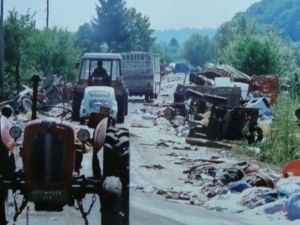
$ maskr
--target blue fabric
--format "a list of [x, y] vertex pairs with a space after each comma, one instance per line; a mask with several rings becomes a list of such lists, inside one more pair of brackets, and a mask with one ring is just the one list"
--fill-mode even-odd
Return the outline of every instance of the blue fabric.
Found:
[[240, 193], [244, 190], [251, 187], [251, 185], [246, 182], [242, 181], [237, 181], [239, 182], [234, 182], [229, 184], [228, 186], [224, 188], [218, 193], [219, 195], [223, 194], [227, 194], [228, 191], [235, 193]]
[[289, 218], [291, 221], [295, 220], [300, 219], [300, 193], [297, 193], [293, 195], [287, 201], [285, 206], [288, 213]]

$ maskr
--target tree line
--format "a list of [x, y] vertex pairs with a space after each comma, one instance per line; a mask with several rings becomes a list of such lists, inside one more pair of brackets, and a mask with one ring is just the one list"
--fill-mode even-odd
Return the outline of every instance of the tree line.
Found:
[[34, 14], [29, 11], [24, 15], [20, 14], [16, 10], [9, 11], [8, 15], [4, 22], [5, 60], [5, 75], [4, 79], [5, 87], [4, 93], [12, 93], [15, 89], [18, 93], [22, 88], [22, 84], [29, 84], [30, 77], [34, 74], [38, 74], [44, 77], [50, 74], [65, 75], [68, 81], [75, 81], [77, 76], [74, 65], [80, 60], [81, 55], [85, 52], [99, 52], [148, 51], [156, 39], [151, 37], [151, 32], [149, 18], [137, 12], [135, 8], [126, 8], [124, 0], [99, 0], [99, 4], [95, 9], [97, 13], [96, 17], [91, 19], [90, 23], [86, 23], [78, 28], [78, 32], [71, 32], [66, 29], [56, 27], [52, 28], [37, 29], [35, 26]]
[[71, 32], [66, 29], [56, 27], [52, 28], [38, 29], [35, 26], [34, 14], [29, 11], [23, 16], [14, 10], [10, 11], [4, 22], [5, 58], [5, 87], [8, 92], [14, 90], [20, 91], [22, 84], [28, 84], [32, 74], [39, 74], [44, 77], [50, 74], [65, 75], [68, 81], [76, 81], [76, 73], [74, 66], [84, 52], [110, 52], [149, 51], [159, 53], [165, 63], [184, 61], [193, 66], [202, 66], [207, 62], [228, 64], [249, 75], [258, 74], [278, 74], [282, 76], [291, 76], [299, 72], [300, 60], [300, 45], [287, 39], [282, 39], [280, 31], [273, 27], [267, 27], [263, 30], [259, 29], [258, 25], [255, 21], [248, 19], [244, 13], [239, 13], [231, 20], [221, 25], [213, 39], [199, 34], [194, 34], [180, 46], [176, 38], [171, 38], [169, 45], [162, 45], [155, 42], [155, 38], [151, 37], [153, 31], [150, 26], [149, 18], [137, 12], [135, 8], [127, 8], [125, 0], [100, 0], [95, 9], [98, 14], [88, 23], [83, 24], [76, 32]]
[[167, 47], [172, 58], [177, 57], [187, 62], [192, 66], [202, 66], [208, 62], [220, 64], [228, 64], [245, 73], [251, 76], [255, 74], [257, 75], [266, 74], [277, 74], [280, 76], [293, 78], [295, 74], [299, 74], [300, 62], [300, 42], [294, 42], [287, 38], [285, 39], [282, 38], [281, 31], [272, 26], [267, 26], [262, 30], [257, 22], [248, 18], [245, 13], [238, 13], [232, 20], [224, 23], [218, 28], [216, 35], [212, 38], [198, 34], [193, 34], [182, 46], [178, 46], [176, 52], [171, 52], [173, 39]]

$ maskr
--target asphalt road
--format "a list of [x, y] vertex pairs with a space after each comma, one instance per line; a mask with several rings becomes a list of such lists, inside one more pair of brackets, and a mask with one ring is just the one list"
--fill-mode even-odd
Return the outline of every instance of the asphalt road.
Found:
[[[252, 225], [257, 224], [239, 214], [222, 213], [205, 209], [200, 207], [187, 204], [182, 204], [166, 201], [163, 197], [149, 193], [136, 192], [132, 187], [130, 197], [130, 225], [152, 225], [156, 224], [171, 225], [179, 225], [183, 224], [192, 225], [197, 225], [201, 224], [206, 225], [232, 225], [236, 224], [241, 225]], [[33, 204], [29, 204], [29, 210], [28, 214], [26, 208], [15, 224], [27, 224], [27, 214], [29, 216], [28, 221], [30, 225], [75, 225], [85, 224], [79, 211], [72, 207], [65, 206], [63, 212], [35, 212]], [[100, 224], [100, 204], [97, 196], [97, 200], [88, 218], [88, 220], [90, 225], [96, 225]], [[85, 155], [83, 163], [85, 173], [90, 173], [91, 154], [89, 153]], [[142, 107], [141, 101], [137, 103], [130, 103], [130, 113]], [[90, 207], [92, 195], [87, 195], [83, 203], [86, 210]], [[12, 219], [14, 212], [14, 206], [9, 206], [9, 217], [10, 221], [9, 225], [13, 224]], [[19, 205], [23, 196], [18, 196], [17, 201]], [[9, 202], [12, 202], [12, 197], [10, 194]]]

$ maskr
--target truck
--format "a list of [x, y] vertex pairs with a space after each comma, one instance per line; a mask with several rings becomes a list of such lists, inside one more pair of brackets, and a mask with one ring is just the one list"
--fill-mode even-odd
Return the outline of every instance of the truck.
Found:
[[121, 70], [122, 72], [124, 85], [128, 88], [129, 96], [145, 96], [146, 101], [150, 99], [156, 98], [160, 91], [160, 86], [161, 82], [160, 75], [160, 59], [159, 55], [155, 53], [143, 52], [125, 52], [121, 53], [122, 58]]

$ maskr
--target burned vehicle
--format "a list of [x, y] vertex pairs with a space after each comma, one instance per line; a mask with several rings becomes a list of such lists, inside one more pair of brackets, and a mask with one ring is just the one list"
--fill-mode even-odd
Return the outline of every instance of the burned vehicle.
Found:
[[[34, 85], [33, 92], [32, 119], [26, 125], [23, 132], [21, 128], [12, 125], [8, 118], [11, 113], [9, 108], [3, 107], [1, 116], [0, 155], [0, 224], [6, 224], [8, 217], [6, 217], [6, 199], [9, 191], [13, 193], [15, 212], [13, 219], [15, 221], [29, 202], [34, 203], [36, 211], [62, 211], [64, 206], [77, 206], [86, 224], [88, 224], [88, 216], [96, 200], [98, 194], [101, 205], [101, 224], [129, 224], [129, 129], [115, 127], [111, 125], [110, 109], [103, 106], [101, 112], [92, 112], [89, 117], [88, 128], [82, 128], [76, 133], [74, 123], [60, 119], [47, 117], [37, 119], [37, 95], [39, 76], [35, 75], [32, 79]], [[93, 148], [91, 160], [92, 175], [88, 177], [82, 171], [82, 162], [87, 149], [88, 141]], [[86, 212], [83, 207], [83, 200], [87, 194], [94, 194], [89, 208]], [[16, 169], [17, 153], [21, 158], [21, 169]], [[22, 195], [23, 199], [20, 206], [17, 205], [16, 196]], [[16, 148], [17, 139], [23, 139], [20, 148]], [[103, 164], [100, 165], [99, 154], [103, 154]], [[29, 217], [28, 208], [27, 209], [27, 217]]]

